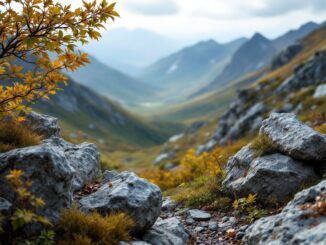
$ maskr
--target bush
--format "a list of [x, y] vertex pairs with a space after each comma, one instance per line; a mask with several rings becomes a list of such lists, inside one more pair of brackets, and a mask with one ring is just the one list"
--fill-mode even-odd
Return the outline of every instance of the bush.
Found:
[[326, 123], [323, 124], [316, 127], [315, 128], [316, 131], [322, 134], [326, 134]]
[[39, 144], [42, 138], [40, 135], [35, 132], [29, 127], [28, 126], [18, 122], [13, 121], [9, 120], [11, 121], [4, 121], [0, 122], [0, 152], [4, 152], [17, 148], [25, 147]]
[[112, 245], [119, 244], [119, 241], [126, 241], [130, 239], [129, 235], [133, 227], [133, 220], [126, 215], [122, 213], [103, 216], [96, 212], [86, 214], [80, 211], [75, 207], [71, 209], [66, 209], [62, 211], [59, 222], [57, 235], [58, 234], [62, 235], [59, 237], [62, 238], [59, 242], [59, 244], [97, 244], [102, 245], [108, 244]]
[[255, 151], [257, 157], [260, 157], [266, 155], [272, 154], [278, 151], [275, 144], [271, 141], [267, 135], [263, 134], [259, 134], [252, 142], [251, 145], [251, 149]]

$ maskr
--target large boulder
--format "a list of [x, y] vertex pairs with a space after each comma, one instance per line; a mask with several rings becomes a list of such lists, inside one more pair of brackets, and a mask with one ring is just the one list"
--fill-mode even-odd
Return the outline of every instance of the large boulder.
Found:
[[304, 183], [308, 183], [318, 178], [317, 177], [312, 167], [306, 165], [287, 156], [277, 153], [256, 158], [255, 153], [249, 144], [241, 150], [233, 157], [229, 161], [227, 165], [227, 176], [223, 183], [227, 190], [239, 197], [244, 197], [250, 194], [257, 194], [257, 199], [261, 202], [268, 203], [277, 201], [276, 202], [282, 203], [286, 201], [301, 188]]
[[291, 45], [282, 51], [275, 57], [273, 59], [271, 67], [273, 71], [274, 70], [278, 68], [283, 66], [288, 63], [298, 54], [303, 50], [303, 45], [299, 43], [294, 43], [296, 44]]
[[97, 211], [103, 214], [115, 212], [125, 212], [133, 218], [135, 223], [134, 232], [137, 234], [142, 234], [153, 225], [160, 214], [162, 202], [162, 195], [160, 189], [156, 186], [148, 182], [147, 180], [140, 178], [131, 172], [123, 172], [117, 175], [115, 174], [111, 175], [110, 178], [106, 178], [109, 182], [105, 183], [95, 192], [87, 196], [82, 198], [79, 202], [80, 209], [85, 212]]
[[326, 244], [326, 218], [325, 213], [326, 191], [326, 180], [317, 185], [298, 193], [295, 197], [283, 210], [280, 214], [275, 215], [260, 219], [253, 224], [246, 230], [246, 234], [242, 240], [243, 244], [257, 245], [262, 244], [277, 244], [281, 245], [296, 244]]
[[321, 134], [313, 130], [313, 129], [299, 121], [294, 114], [286, 113], [272, 113], [268, 119], [264, 120], [261, 128], [259, 133], [266, 135], [275, 145], [279, 151], [296, 159], [305, 160], [326, 160], [326, 135]]
[[74, 191], [79, 189], [87, 182], [98, 176], [100, 172], [99, 153], [94, 144], [86, 144], [74, 145], [67, 142], [60, 138], [53, 137], [43, 141], [40, 145], [17, 149], [4, 153], [0, 153], [0, 195], [13, 203], [15, 202], [15, 195], [5, 177], [13, 169], [23, 170], [24, 178], [33, 182], [29, 190], [36, 196], [42, 198], [46, 204], [43, 209], [39, 210], [39, 214], [43, 215], [54, 222], [58, 219], [60, 210], [71, 206]]
[[50, 116], [39, 114], [35, 112], [30, 112], [30, 113], [26, 115], [26, 120], [25, 122], [35, 131], [40, 134], [45, 138], [58, 137], [60, 137], [60, 127], [59, 127], [57, 118], [52, 117]]

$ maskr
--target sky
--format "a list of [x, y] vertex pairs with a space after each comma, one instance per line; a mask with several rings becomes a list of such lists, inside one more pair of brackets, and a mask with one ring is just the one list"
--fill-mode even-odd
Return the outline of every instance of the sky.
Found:
[[[260, 32], [270, 38], [274, 38], [290, 29], [296, 28], [306, 22], [311, 21], [322, 22], [326, 20], [326, 0], [116, 0], [117, 4], [116, 9], [120, 14], [122, 18], [117, 19], [114, 24], [110, 23], [108, 29], [124, 27], [124, 28], [133, 29], [139, 28], [148, 30], [176, 40], [184, 41], [189, 40], [193, 41], [213, 38], [223, 43], [242, 36], [249, 37], [256, 32]], [[80, 0], [58, 0], [67, 3], [72, 3], [75, 7], [83, 1]]]

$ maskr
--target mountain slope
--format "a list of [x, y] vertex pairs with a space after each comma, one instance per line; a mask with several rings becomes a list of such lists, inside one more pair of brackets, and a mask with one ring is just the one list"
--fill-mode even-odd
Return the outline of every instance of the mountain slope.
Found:
[[145, 122], [139, 119], [127, 112], [119, 106], [106, 98], [101, 96], [82, 85], [70, 80], [67, 87], [64, 88], [64, 91], [52, 96], [50, 100], [42, 101], [38, 102], [33, 108], [37, 111], [54, 116], [59, 118], [62, 123], [72, 132], [76, 133], [80, 131], [87, 134], [91, 138], [101, 139], [104, 143], [106, 147], [114, 149], [120, 148], [139, 147], [154, 145], [163, 142], [168, 136]]
[[221, 75], [214, 79], [212, 83], [198, 93], [199, 94], [216, 89], [226, 84], [231, 81], [239, 78], [244, 75], [262, 68], [268, 64], [274, 55], [276, 51], [274, 47], [272, 42], [257, 32], [253, 37], [239, 48], [235, 53], [232, 58], [230, 62], [223, 71]]
[[92, 56], [89, 56], [91, 63], [85, 66], [80, 68], [76, 71], [69, 74], [73, 79], [96, 91], [101, 94], [114, 99], [122, 103], [132, 103], [145, 100], [147, 98], [153, 95], [153, 89], [150, 85], [146, 85], [129, 76], [102, 63]]
[[292, 44], [294, 42], [304, 37], [313, 31], [317, 29], [318, 29], [319, 25], [317, 23], [311, 22], [309, 22], [301, 26], [297, 29], [295, 30], [291, 30], [283, 35], [273, 40], [273, 43], [275, 47], [277, 50], [281, 50]]
[[239, 39], [226, 44], [219, 44], [213, 40], [204, 41], [183, 49], [182, 50], [160, 60], [148, 67], [140, 74], [139, 79], [146, 82], [147, 84], [154, 85], [165, 91], [164, 96], [170, 96], [175, 93], [180, 97], [180, 93], [185, 94], [190, 91], [195, 89], [197, 87], [203, 86], [208, 82], [222, 70], [229, 59], [238, 47], [242, 45], [247, 40], [243, 39]]

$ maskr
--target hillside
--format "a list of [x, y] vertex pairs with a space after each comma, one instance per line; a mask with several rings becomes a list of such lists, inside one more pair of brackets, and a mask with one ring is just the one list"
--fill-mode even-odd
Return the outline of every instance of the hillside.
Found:
[[92, 56], [88, 56], [91, 63], [83, 67], [74, 72], [69, 73], [69, 76], [80, 83], [94, 90], [99, 93], [122, 103], [129, 104], [133, 104], [148, 99], [154, 95], [154, 91], [153, 86], [146, 85], [127, 75], [102, 63]]
[[198, 95], [217, 89], [233, 80], [238, 79], [247, 74], [261, 69], [270, 64], [271, 60], [276, 54], [307, 35], [311, 32], [320, 26], [312, 21], [301, 26], [297, 30], [292, 30], [284, 34], [273, 40], [270, 40], [259, 33], [257, 33], [249, 40], [245, 43], [237, 50], [228, 64], [225, 68], [220, 75], [216, 76], [208, 86], [198, 91], [193, 95]]
[[118, 105], [82, 85], [70, 80], [64, 91], [60, 92], [49, 100], [38, 103], [32, 107], [37, 111], [58, 117], [65, 126], [67, 132], [66, 136], [70, 138], [89, 138], [96, 139], [97, 142], [108, 150], [125, 149], [137, 148], [146, 146], [150, 146], [161, 143], [168, 137], [168, 133], [163, 133], [154, 127], [127, 112]]
[[224, 44], [220, 44], [212, 40], [204, 41], [183, 49], [158, 61], [150, 66], [144, 69], [138, 77], [148, 85], [157, 87], [162, 91], [159, 96], [166, 98], [180, 99], [183, 96], [189, 94], [193, 91], [205, 85], [222, 71], [232, 55], [247, 39], [239, 39], [232, 42]]

